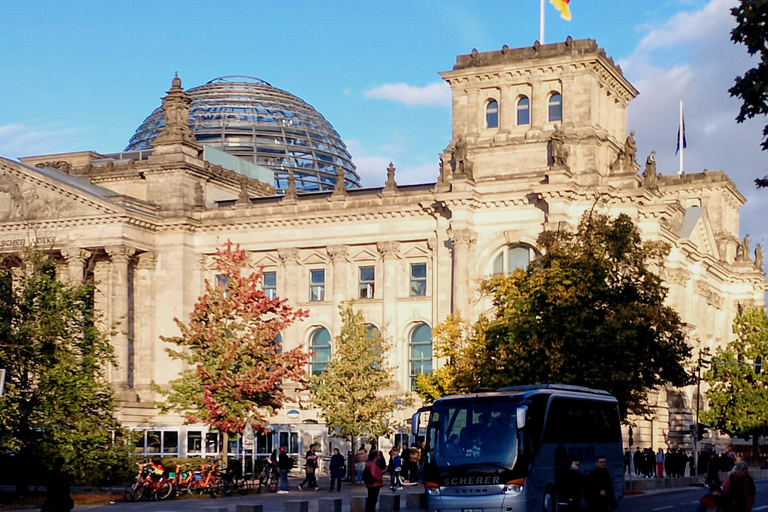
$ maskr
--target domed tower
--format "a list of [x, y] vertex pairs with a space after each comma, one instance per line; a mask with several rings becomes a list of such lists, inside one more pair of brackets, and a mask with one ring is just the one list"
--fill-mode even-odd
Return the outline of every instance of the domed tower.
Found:
[[[272, 169], [275, 174], [275, 189], [287, 189], [288, 171], [293, 171], [297, 189], [307, 191], [334, 190], [338, 170], [343, 170], [346, 188], [360, 188], [360, 180], [345, 144], [329, 122], [313, 107], [296, 96], [273, 86], [258, 78], [239, 76], [226, 76], [211, 80], [205, 84], [185, 91], [191, 101], [189, 116], [189, 127], [198, 143], [207, 145]], [[135, 132], [126, 149], [130, 151], [150, 148], [164, 125], [163, 106], [154, 110]]]

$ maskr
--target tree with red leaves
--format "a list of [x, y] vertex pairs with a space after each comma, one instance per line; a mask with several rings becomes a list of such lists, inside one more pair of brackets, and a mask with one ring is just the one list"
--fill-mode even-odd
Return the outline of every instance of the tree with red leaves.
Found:
[[220, 285], [205, 281], [206, 293], [198, 299], [187, 324], [174, 318], [181, 334], [174, 337], [160, 337], [167, 343], [175, 345], [180, 349], [165, 348], [172, 358], [183, 361], [189, 367], [164, 389], [158, 389], [165, 399], [157, 404], [163, 412], [179, 412], [190, 423], [203, 423], [224, 433], [223, 446], [227, 446], [229, 434], [242, 433], [248, 420], [258, 429], [263, 429], [268, 417], [290, 400], [284, 389], [284, 382], [289, 381], [303, 384], [309, 355], [300, 348], [284, 351], [277, 337], [290, 324], [307, 316], [308, 311], [290, 308], [286, 300], [269, 298], [261, 288], [262, 271], [248, 272], [246, 251], [228, 241], [225, 247], [217, 250], [215, 262]]

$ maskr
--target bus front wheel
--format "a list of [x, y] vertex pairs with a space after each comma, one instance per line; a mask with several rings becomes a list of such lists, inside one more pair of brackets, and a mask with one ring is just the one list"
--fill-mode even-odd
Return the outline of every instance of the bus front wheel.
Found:
[[547, 491], [544, 496], [543, 503], [543, 512], [556, 512], [557, 508], [556, 507], [556, 501], [554, 495], [551, 491]]

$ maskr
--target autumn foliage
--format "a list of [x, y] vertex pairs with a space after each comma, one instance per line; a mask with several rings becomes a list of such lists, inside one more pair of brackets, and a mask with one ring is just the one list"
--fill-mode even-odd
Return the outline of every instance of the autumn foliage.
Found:
[[187, 323], [174, 319], [180, 330], [180, 336], [160, 338], [177, 348], [166, 348], [170, 356], [187, 364], [188, 368], [170, 383], [170, 388], [161, 390], [165, 400], [157, 404], [164, 410], [180, 412], [190, 423], [204, 423], [225, 433], [241, 432], [247, 420], [258, 426], [265, 424], [269, 416], [288, 400], [284, 386], [287, 381], [303, 384], [309, 355], [299, 347], [284, 352], [278, 337], [290, 324], [307, 316], [307, 311], [293, 308], [285, 300], [269, 298], [262, 289], [262, 272], [248, 270], [246, 251], [228, 241], [225, 247], [218, 250], [214, 259], [219, 283], [205, 282], [206, 293], [198, 299]]

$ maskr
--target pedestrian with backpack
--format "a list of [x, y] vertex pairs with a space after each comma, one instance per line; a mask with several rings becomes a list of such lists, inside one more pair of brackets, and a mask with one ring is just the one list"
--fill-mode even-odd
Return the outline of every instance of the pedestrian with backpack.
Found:
[[366, 512], [375, 512], [379, 494], [383, 483], [382, 471], [376, 462], [379, 457], [379, 452], [373, 448], [369, 453], [365, 468], [362, 477], [368, 492], [366, 503]]

